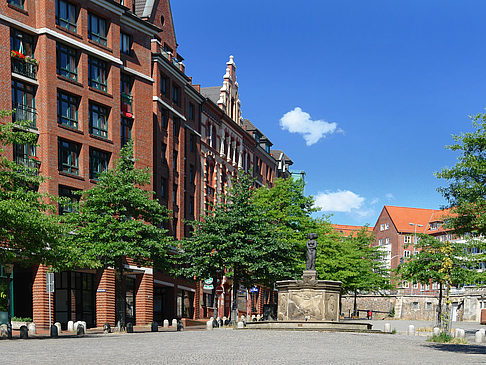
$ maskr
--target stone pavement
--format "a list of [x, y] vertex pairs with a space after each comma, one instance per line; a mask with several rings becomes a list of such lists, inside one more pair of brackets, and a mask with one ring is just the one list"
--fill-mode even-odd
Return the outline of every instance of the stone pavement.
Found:
[[211, 331], [196, 331], [97, 335], [91, 334], [83, 338], [73, 338], [14, 340], [0, 340], [0, 351], [2, 363], [61, 364], [240, 364], [424, 364], [441, 364], [445, 363], [472, 364], [486, 364], [486, 345], [448, 345], [428, 343], [424, 337], [399, 335], [347, 333], [335, 333], [311, 331], [281, 331], [217, 329]]

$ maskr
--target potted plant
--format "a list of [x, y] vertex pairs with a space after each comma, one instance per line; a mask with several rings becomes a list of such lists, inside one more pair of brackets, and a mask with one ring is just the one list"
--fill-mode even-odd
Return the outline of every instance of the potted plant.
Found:
[[25, 57], [26, 62], [33, 65], [38, 66], [39, 62], [35, 58], [28, 56]]
[[18, 58], [24, 60], [25, 60], [25, 56], [21, 53], [19, 51], [11, 50], [11, 57], [14, 58]]

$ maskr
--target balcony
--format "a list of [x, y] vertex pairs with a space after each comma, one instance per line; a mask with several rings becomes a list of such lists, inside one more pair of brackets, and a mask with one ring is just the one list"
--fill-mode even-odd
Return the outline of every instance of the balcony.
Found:
[[35, 176], [39, 174], [39, 168], [41, 163], [38, 159], [38, 158], [34, 156], [30, 157], [20, 156], [16, 156], [15, 155], [14, 160], [17, 164], [24, 166], [30, 170], [26, 171], [29, 175], [31, 175]]
[[28, 122], [29, 122], [28, 127], [33, 129], [37, 129], [36, 124], [36, 108], [21, 104], [17, 104], [14, 108], [14, 112], [12, 115], [13, 119], [13, 123], [21, 121]]
[[121, 111], [124, 116], [131, 118], [133, 118], [133, 111], [132, 107], [133, 97], [129, 94], [121, 93]]
[[31, 57], [24, 57], [20, 52], [11, 51], [11, 71], [13, 72], [34, 80], [37, 80], [37, 69], [38, 67], [37, 60]]

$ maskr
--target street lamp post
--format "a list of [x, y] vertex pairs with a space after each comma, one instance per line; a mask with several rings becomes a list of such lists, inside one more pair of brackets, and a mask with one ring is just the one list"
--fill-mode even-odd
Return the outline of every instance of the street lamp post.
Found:
[[409, 223], [409, 225], [414, 226], [414, 245], [417, 241], [416, 236], [417, 231], [417, 227], [423, 227], [423, 225], [421, 224], [413, 223]]
[[8, 318], [7, 322], [7, 335], [10, 340], [12, 337], [12, 330], [11, 315], [12, 307], [11, 309], [12, 304], [11, 297], [12, 293], [11, 292], [11, 285], [12, 279], [13, 265], [11, 264], [4, 264], [3, 267], [4, 274], [7, 278], [7, 314]]

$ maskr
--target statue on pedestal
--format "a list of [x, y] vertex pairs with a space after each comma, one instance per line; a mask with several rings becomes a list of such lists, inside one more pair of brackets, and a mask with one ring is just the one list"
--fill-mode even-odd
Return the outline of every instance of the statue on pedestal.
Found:
[[317, 249], [317, 242], [316, 240], [318, 236], [316, 233], [309, 233], [307, 236], [308, 239], [307, 244], [307, 255], [306, 270], [315, 270], [316, 253]]

